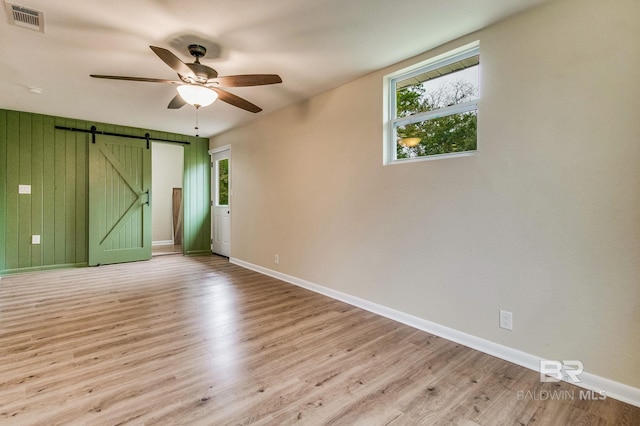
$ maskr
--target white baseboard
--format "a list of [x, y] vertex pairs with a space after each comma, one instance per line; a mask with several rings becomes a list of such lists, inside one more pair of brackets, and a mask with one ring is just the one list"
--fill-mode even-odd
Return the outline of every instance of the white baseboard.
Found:
[[173, 240], [160, 240], [158, 241], [152, 241], [152, 246], [171, 245], [175, 244]]
[[[543, 358], [481, 338], [378, 304], [298, 278], [232, 257], [228, 261], [237, 265], [312, 291], [360, 308], [460, 344], [538, 372], [540, 371], [540, 362]], [[583, 372], [580, 376], [581, 383], [571, 383], [597, 393], [604, 391], [608, 397], [636, 406], [640, 408], [640, 389], [586, 372]]]

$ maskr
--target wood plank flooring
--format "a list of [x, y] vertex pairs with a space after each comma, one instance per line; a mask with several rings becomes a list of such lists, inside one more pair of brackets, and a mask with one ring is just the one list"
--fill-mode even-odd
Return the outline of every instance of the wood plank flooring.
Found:
[[[127, 424], [170, 425], [446, 425], [640, 425], [640, 409], [611, 399], [591, 401], [579, 399], [579, 389], [569, 384], [540, 383], [537, 373], [348, 305], [228, 263], [226, 258], [211, 256], [194, 257], [161, 256], [146, 262], [13, 275], [0, 278], [0, 424], [23, 425], [115, 425]], [[545, 393], [554, 392], [563, 399], [541, 400]]]
[[182, 245], [153, 245], [152, 248], [152, 256], [172, 255], [175, 254], [182, 254]]

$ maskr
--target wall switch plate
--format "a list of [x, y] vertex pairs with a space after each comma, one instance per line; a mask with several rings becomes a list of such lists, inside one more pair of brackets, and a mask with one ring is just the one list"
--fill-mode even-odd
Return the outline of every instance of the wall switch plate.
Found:
[[32, 235], [31, 242], [32, 244], [37, 245], [35, 244], [40, 244], [40, 235]]
[[512, 312], [501, 310], [499, 312], [499, 326], [504, 329], [511, 330], [513, 329], [513, 323]]
[[274, 262], [275, 264], [279, 264], [279, 255], [277, 254], [275, 254], [274, 258]]
[[31, 194], [31, 185], [19, 185], [18, 189], [18, 193], [21, 194]]

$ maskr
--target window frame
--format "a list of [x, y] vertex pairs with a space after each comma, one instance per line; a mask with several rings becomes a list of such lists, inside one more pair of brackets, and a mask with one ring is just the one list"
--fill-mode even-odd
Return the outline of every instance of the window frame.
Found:
[[397, 117], [397, 82], [444, 67], [451, 64], [480, 54], [479, 42], [477, 41], [401, 69], [384, 77], [384, 96], [385, 112], [383, 142], [384, 142], [383, 165], [411, 163], [411, 162], [460, 157], [473, 155], [478, 152], [477, 145], [475, 150], [422, 156], [402, 159], [396, 158], [397, 152], [397, 134], [396, 129], [401, 126], [427, 121], [451, 115], [473, 111], [477, 114], [480, 97], [480, 92], [477, 99], [403, 117]]

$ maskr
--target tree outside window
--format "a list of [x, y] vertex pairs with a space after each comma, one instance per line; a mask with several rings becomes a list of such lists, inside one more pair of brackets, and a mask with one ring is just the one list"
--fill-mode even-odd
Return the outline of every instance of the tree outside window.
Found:
[[479, 56], [477, 47], [469, 51], [401, 75], [390, 80], [395, 102], [395, 116], [392, 120], [393, 130], [393, 140], [395, 144], [395, 160], [400, 160], [473, 151], [477, 150], [477, 102], [479, 98]]

